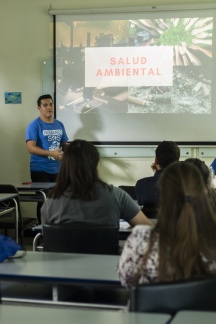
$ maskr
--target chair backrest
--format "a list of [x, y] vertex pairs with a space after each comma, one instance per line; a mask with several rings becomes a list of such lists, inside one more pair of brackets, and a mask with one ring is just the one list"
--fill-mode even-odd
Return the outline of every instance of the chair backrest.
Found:
[[72, 224], [54, 225], [43, 225], [43, 250], [51, 252], [79, 253], [92, 254], [102, 254], [117, 255], [119, 254], [118, 235], [118, 227], [111, 227], [107, 225], [101, 225], [90, 223], [70, 223]]
[[123, 185], [121, 185], [118, 187], [125, 191], [130, 195], [132, 199], [137, 200], [135, 189], [135, 186]]
[[130, 311], [137, 312], [143, 312], [166, 313], [173, 315], [177, 312], [181, 310], [193, 310], [212, 311], [216, 311], [216, 303], [215, 299], [216, 293], [216, 279], [211, 278], [209, 279], [205, 279], [189, 280], [174, 282], [165, 283], [147, 284], [139, 285], [132, 287], [131, 291], [130, 302]]

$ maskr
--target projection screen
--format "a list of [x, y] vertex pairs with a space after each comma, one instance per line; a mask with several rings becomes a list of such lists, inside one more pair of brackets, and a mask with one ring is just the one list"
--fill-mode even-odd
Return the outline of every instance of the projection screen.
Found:
[[55, 15], [55, 70], [56, 118], [63, 122], [70, 139], [80, 138], [100, 143], [109, 142], [155, 142], [163, 140], [173, 140], [179, 142], [216, 142], [215, 126], [216, 118], [216, 64], [215, 60], [216, 46], [216, 8], [177, 10], [173, 6], [172, 10], [123, 13], [86, 14], [80, 15], [71, 14]]

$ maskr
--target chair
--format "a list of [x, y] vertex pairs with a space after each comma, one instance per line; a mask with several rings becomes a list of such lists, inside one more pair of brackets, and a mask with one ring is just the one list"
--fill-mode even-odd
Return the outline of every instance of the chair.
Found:
[[[35, 218], [26, 217], [22, 217], [20, 203], [19, 197], [19, 193], [16, 187], [10, 184], [0, 184], [0, 193], [14, 193], [18, 195], [16, 199], [18, 208], [19, 220], [18, 225], [20, 240], [21, 245], [23, 245], [24, 232], [25, 230], [34, 226], [37, 224], [37, 219]], [[14, 229], [15, 227], [15, 219], [13, 215], [2, 218], [0, 218], [0, 228], [6, 229], [5, 230], [7, 236], [7, 230], [10, 229]], [[10, 213], [13, 214], [13, 212]]]
[[107, 225], [101, 225], [90, 223], [69, 223], [71, 224], [55, 225], [43, 225], [43, 250], [51, 252], [79, 253], [92, 254], [102, 254], [117, 255], [119, 254], [118, 237], [118, 227], [111, 227]]
[[179, 281], [166, 283], [160, 283], [137, 285], [131, 288], [130, 297], [130, 311], [135, 312], [167, 313], [173, 315], [177, 312], [183, 310], [193, 310], [212, 311], [216, 311], [216, 304], [215, 300], [216, 290], [216, 279], [210, 278], [208, 279], [203, 279]]
[[[155, 207], [142, 207], [142, 209], [141, 209], [143, 212], [148, 218], [155, 219], [157, 214], [157, 208]], [[135, 190], [135, 186], [121, 185], [118, 187], [125, 191], [130, 195], [132, 199], [137, 200], [136, 192]]]
[[130, 195], [132, 199], [137, 200], [135, 189], [135, 186], [124, 185], [120, 185], [119, 188], [120, 188], [126, 192]]
[[[105, 225], [101, 225], [90, 223], [78, 223], [74, 223], [58, 225], [43, 225], [43, 251], [48, 252], [80, 253], [87, 254], [94, 254], [115, 255], [119, 255], [118, 236], [118, 228]], [[128, 290], [124, 289], [120, 286], [114, 287], [111, 284], [109, 288], [97, 286], [91, 284], [85, 285], [77, 283], [76, 289], [69, 287], [58, 287], [59, 293], [63, 296], [67, 296], [67, 301], [80, 302], [84, 305], [86, 304], [108, 304], [111, 308], [114, 304], [116, 308], [126, 306], [129, 294]]]

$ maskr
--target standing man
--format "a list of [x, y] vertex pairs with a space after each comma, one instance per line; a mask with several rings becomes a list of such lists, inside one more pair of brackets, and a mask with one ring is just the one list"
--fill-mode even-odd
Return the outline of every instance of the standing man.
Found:
[[[28, 126], [26, 132], [26, 138], [27, 148], [30, 154], [31, 154], [30, 163], [31, 180], [34, 182], [55, 182], [58, 173], [60, 168], [60, 163], [62, 156], [62, 151], [68, 139], [64, 126], [61, 122], [53, 118], [54, 110], [54, 106], [52, 97], [48, 94], [39, 97], [37, 101], [38, 111], [39, 109], [40, 116], [31, 122]], [[41, 204], [38, 204], [37, 211], [38, 222], [41, 223], [40, 218], [40, 212]]]

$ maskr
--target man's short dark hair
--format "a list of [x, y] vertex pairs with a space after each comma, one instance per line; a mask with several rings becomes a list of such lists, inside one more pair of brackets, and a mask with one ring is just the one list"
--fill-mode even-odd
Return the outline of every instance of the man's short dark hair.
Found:
[[53, 102], [53, 99], [51, 95], [49, 94], [44, 94], [46, 95], [42, 95], [38, 98], [37, 102], [38, 108], [41, 104], [41, 101], [45, 99], [51, 99]]
[[170, 164], [175, 161], [178, 161], [180, 157], [180, 150], [178, 146], [175, 142], [171, 141], [164, 141], [160, 143], [156, 149], [156, 155], [157, 163], [161, 166], [159, 167], [164, 168]]

